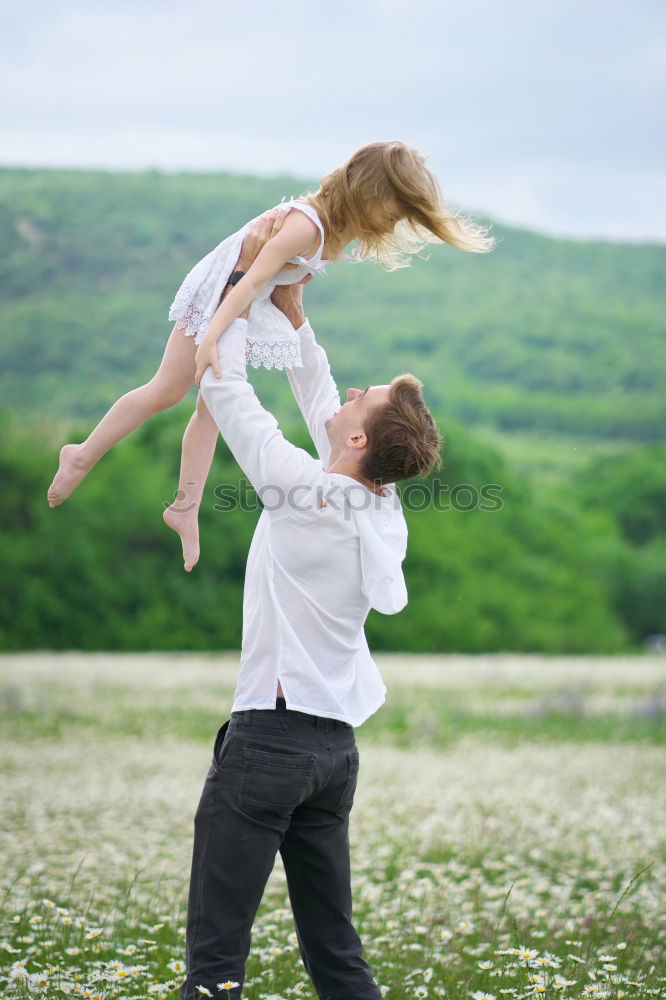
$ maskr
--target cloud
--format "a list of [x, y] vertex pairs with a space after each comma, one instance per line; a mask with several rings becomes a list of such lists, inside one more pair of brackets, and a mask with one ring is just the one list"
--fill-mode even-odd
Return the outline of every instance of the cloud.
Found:
[[296, 1], [283, 8], [264, 0], [244, 6], [211, 0], [193, 0], [192, 4], [94, 1], [36, 5], [6, 14], [0, 86], [0, 140], [5, 164], [107, 166], [111, 168], [226, 169], [316, 177], [343, 160], [357, 146], [373, 139], [399, 137], [427, 152], [450, 197], [508, 220], [560, 233], [563, 220], [570, 234], [662, 239], [666, 236], [663, 199], [664, 145], [657, 124], [665, 98], [666, 48], [663, 7], [647, 1], [538, 4], [525, 0], [409, 3], [404, 0], [345, 0], [333, 8]]

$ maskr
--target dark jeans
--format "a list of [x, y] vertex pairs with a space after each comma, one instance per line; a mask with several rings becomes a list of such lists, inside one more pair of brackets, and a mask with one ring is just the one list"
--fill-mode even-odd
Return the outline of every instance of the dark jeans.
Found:
[[217, 990], [217, 983], [233, 980], [241, 985], [229, 995], [240, 998], [250, 946], [251, 928], [278, 850], [283, 860], [301, 957], [321, 1000], [381, 1000], [381, 993], [362, 954], [362, 944], [352, 922], [348, 826], [360, 762], [353, 729], [349, 724], [286, 709], [284, 698], [277, 698], [275, 709], [234, 712], [217, 734], [212, 759], [194, 821], [194, 843], [187, 920], [187, 977], [181, 989], [182, 1000], [199, 999], [195, 986], [204, 986], [216, 997], [228, 995]]

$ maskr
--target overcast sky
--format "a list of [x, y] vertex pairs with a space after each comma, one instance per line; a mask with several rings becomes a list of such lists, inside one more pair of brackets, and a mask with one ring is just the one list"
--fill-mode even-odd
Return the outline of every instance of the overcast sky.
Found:
[[426, 153], [448, 200], [466, 211], [487, 213], [495, 219], [557, 235], [666, 242], [666, 214], [663, 109], [666, 104], [666, 4], [661, 0], [347, 0], [336, 3], [199, 0], [34, 0], [29, 4], [6, 4], [0, 18], [4, 52], [0, 74], [0, 165], [227, 170], [264, 174], [288, 172], [309, 180], [340, 164], [359, 145], [377, 139], [400, 138]]

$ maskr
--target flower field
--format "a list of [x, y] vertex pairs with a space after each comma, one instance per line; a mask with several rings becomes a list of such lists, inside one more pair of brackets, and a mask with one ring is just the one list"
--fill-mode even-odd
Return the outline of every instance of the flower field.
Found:
[[[501, 656], [407, 657], [377, 657], [390, 691], [385, 706], [356, 733], [362, 768], [350, 825], [355, 917], [374, 974], [388, 1000], [447, 997], [451, 1000], [666, 997], [666, 659], [655, 656], [604, 659]], [[184, 971], [184, 927], [193, 820], [217, 728], [229, 715], [236, 662], [235, 656], [40, 654], [0, 657], [0, 894], [0, 997], [177, 998]], [[316, 998], [300, 959], [279, 855], [256, 920], [244, 994], [249, 1000]]]

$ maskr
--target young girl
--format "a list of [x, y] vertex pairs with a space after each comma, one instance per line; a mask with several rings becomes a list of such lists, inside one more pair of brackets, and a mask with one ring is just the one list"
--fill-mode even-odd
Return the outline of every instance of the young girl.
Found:
[[[51, 508], [63, 502], [107, 450], [153, 415], [177, 403], [210, 364], [219, 378], [216, 341], [226, 328], [252, 303], [248, 318], [247, 360], [252, 366], [281, 369], [301, 366], [298, 335], [283, 324], [276, 325], [270, 296], [276, 285], [296, 283], [322, 272], [326, 263], [339, 258], [347, 243], [358, 240], [354, 259], [375, 258], [390, 270], [408, 264], [410, 256], [428, 242], [443, 241], [468, 252], [488, 252], [495, 242], [486, 229], [461, 215], [451, 215], [443, 202], [436, 179], [425, 167], [425, 158], [399, 141], [369, 143], [353, 154], [343, 166], [324, 176], [317, 191], [281, 205], [286, 215], [278, 232], [267, 242], [245, 275], [232, 274], [246, 232], [256, 219], [223, 241], [190, 271], [179, 289], [169, 311], [169, 319], [175, 322], [159, 369], [149, 382], [118, 399], [83, 444], [67, 444], [61, 449], [59, 468], [47, 494]], [[181, 536], [185, 571], [190, 571], [199, 558], [198, 511], [217, 440], [217, 428], [200, 395], [183, 439], [179, 488], [176, 502], [164, 512], [164, 521]], [[222, 303], [222, 296], [230, 278], [235, 287]]]

